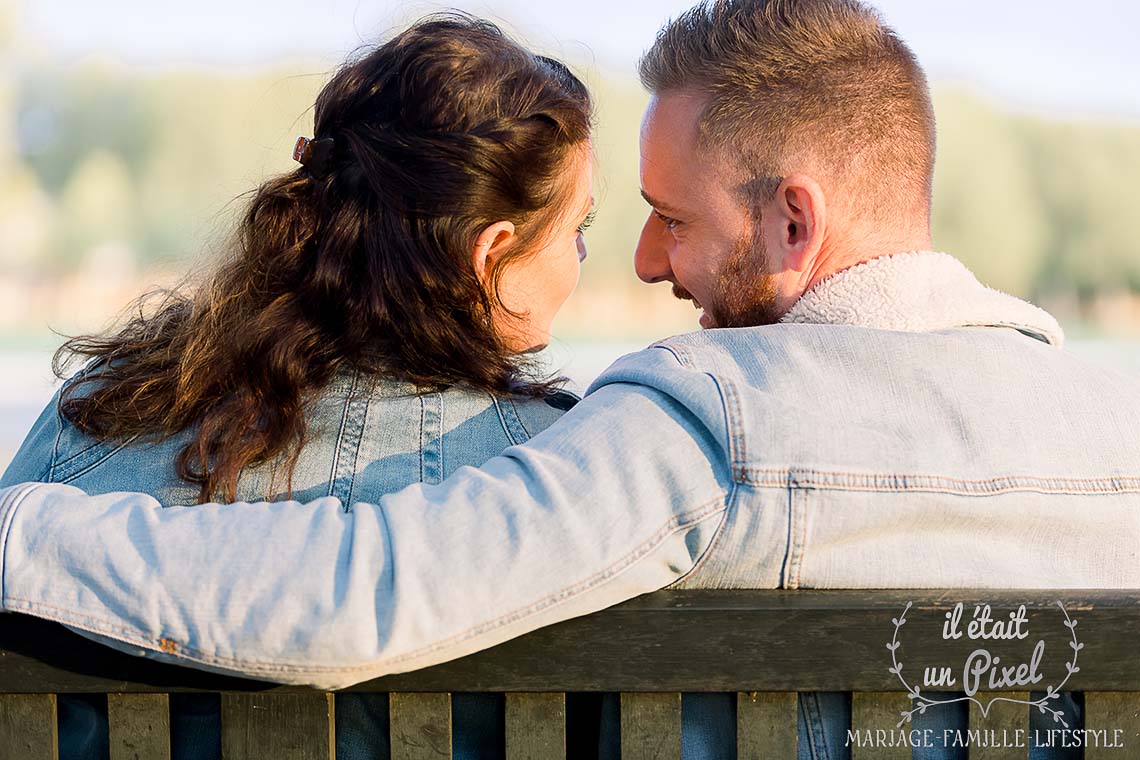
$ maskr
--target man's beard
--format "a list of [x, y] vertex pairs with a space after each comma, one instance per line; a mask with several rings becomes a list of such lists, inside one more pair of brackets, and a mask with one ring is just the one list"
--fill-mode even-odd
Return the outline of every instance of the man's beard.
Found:
[[[716, 276], [711, 303], [700, 304], [713, 323], [713, 328], [730, 328], [747, 327], [778, 323], [782, 315], [775, 304], [778, 296], [774, 275], [769, 272], [767, 251], [759, 232], [760, 227], [758, 219], [752, 226], [752, 231], [741, 236], [734, 244], [729, 256]], [[684, 300], [695, 300], [689, 292], [675, 284], [673, 290], [674, 297]]]

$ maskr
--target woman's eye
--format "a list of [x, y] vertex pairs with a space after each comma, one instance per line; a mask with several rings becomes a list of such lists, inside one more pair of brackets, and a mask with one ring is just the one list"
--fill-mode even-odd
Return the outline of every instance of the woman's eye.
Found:
[[591, 210], [581, 224], [578, 225], [577, 230], [578, 234], [582, 234], [594, 223], [596, 216], [596, 212]]
[[679, 221], [670, 217], [664, 215], [657, 211], [653, 213], [660, 219], [667, 229], [674, 230], [679, 223]]

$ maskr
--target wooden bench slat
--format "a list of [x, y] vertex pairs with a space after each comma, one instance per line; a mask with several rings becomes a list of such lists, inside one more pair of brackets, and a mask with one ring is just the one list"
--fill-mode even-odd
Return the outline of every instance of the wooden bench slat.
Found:
[[1140, 692], [1085, 692], [1084, 697], [1084, 728], [1088, 731], [1102, 731], [1107, 732], [1094, 742], [1088, 733], [1084, 754], [1085, 760], [1117, 759], [1123, 756], [1135, 753], [1136, 747], [1140, 747]]
[[113, 694], [108, 694], [108, 714], [110, 749], [110, 760], [169, 760], [171, 755], [169, 698], [167, 694]]
[[[993, 619], [1000, 619], [1026, 605], [1029, 629], [1046, 641], [1046, 652], [1067, 651], [1069, 642], [1059, 616], [1058, 600], [1080, 620], [1078, 631], [1126, 631], [1140, 629], [1140, 597], [1136, 590], [843, 590], [837, 589], [769, 590], [667, 589], [633, 599], [605, 610], [551, 625], [469, 656], [413, 672], [393, 674], [349, 688], [361, 692], [593, 691], [597, 692], [696, 691], [892, 691], [900, 685], [884, 664], [883, 634], [890, 634], [890, 620], [910, 602], [916, 611], [904, 634], [907, 651], [935, 655], [946, 662], [964, 662], [969, 642], [942, 639], [941, 617], [958, 603], [991, 605]], [[88, 640], [52, 622], [12, 613], [0, 628], [0, 693], [225, 691], [258, 688], [236, 679], [135, 658]], [[1128, 691], [1140, 689], [1140, 660], [1127, 640], [1111, 636], [1085, 642], [1080, 669], [1065, 685], [1072, 691]], [[733, 657], [737, 652], [765, 652], [765, 657]], [[299, 691], [303, 686], [280, 686], [273, 691]]]
[[0, 694], [0, 760], [58, 760], [57, 712], [56, 696], [52, 694]]
[[[980, 706], [974, 702], [970, 702], [969, 715], [969, 730], [991, 732], [999, 746], [983, 746], [973, 743], [968, 749], [968, 759], [973, 760], [1025, 760], [1029, 755], [1029, 746], [1032, 741], [1029, 731], [1029, 708], [1027, 704], [1004, 701], [998, 701], [991, 704], [985, 717]], [[1029, 692], [977, 692], [973, 697], [984, 705], [998, 697], [1012, 699], [1029, 700]], [[1017, 731], [1021, 731], [1021, 741], [1025, 746], [1016, 746]], [[1000, 746], [1003, 742], [1011, 746]]]
[[392, 692], [389, 697], [391, 749], [392, 760], [436, 760], [440, 758], [451, 759], [452, 753], [451, 694], [446, 692], [430, 693], [408, 693]]
[[505, 699], [505, 746], [507, 760], [551, 760], [566, 757], [566, 703], [565, 694], [560, 692], [544, 693], [507, 693]]
[[681, 760], [681, 692], [650, 693], [622, 692], [620, 700], [621, 757], [625, 760]]
[[302, 693], [264, 694], [232, 692], [222, 694], [221, 703], [222, 725], [222, 760], [242, 760], [253, 757], [271, 757], [275, 760], [333, 760], [335, 747], [334, 738], [334, 703], [332, 694]]
[[[913, 704], [905, 692], [853, 692], [852, 696], [851, 709], [851, 728], [855, 731], [870, 731], [872, 737], [877, 737], [879, 731], [887, 731], [889, 736], [900, 730], [909, 731], [912, 725], [904, 723], [901, 728], [896, 728], [901, 718], [901, 712], [912, 710]], [[878, 742], [877, 738], [866, 746], [854, 741], [851, 747], [851, 760], [910, 760], [913, 752], [908, 745], [888, 746], [891, 742]]]
[[797, 754], [798, 730], [798, 695], [794, 692], [738, 692], [737, 697], [737, 757], [741, 760], [750, 760], [768, 758], [795, 758]]

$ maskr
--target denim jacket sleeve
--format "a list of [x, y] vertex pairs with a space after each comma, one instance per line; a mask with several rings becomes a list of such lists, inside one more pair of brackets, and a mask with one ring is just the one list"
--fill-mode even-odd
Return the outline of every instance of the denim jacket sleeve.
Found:
[[682, 368], [669, 350], [650, 349], [621, 359], [574, 410], [526, 444], [510, 448], [478, 469], [466, 467], [436, 486], [418, 484], [370, 503], [343, 506], [334, 497], [299, 502], [212, 504], [162, 509], [149, 495], [119, 492], [92, 497], [66, 484], [24, 484], [0, 491], [0, 568], [2, 609], [53, 619], [124, 651], [211, 670], [282, 682], [335, 688], [460, 657], [546, 625], [597, 610], [670, 584], [690, 572], [710, 545], [733, 499], [726, 423], [719, 388], [711, 376]]

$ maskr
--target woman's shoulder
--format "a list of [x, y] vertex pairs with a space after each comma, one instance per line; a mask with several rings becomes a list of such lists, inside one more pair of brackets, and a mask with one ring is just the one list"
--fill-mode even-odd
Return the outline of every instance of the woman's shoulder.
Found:
[[0, 479], [0, 487], [7, 487], [21, 482], [36, 481], [47, 482], [51, 480], [53, 459], [62, 427], [57, 410], [59, 392], [57, 391], [38, 416]]
[[478, 466], [513, 445], [523, 443], [555, 422], [577, 400], [573, 394], [560, 392], [545, 398], [530, 398], [519, 395], [490, 393], [458, 385], [432, 391], [386, 377], [341, 373], [325, 387], [310, 414], [311, 437], [302, 458], [309, 461], [328, 460], [338, 463], [343, 479], [351, 475], [350, 493], [333, 493], [344, 499], [368, 498], [414, 482], [437, 482], [463, 466]]
[[63, 419], [58, 410], [60, 395], [63, 385], [73, 381], [87, 369], [83, 368], [59, 387], [37, 417], [0, 479], [0, 487], [6, 487], [17, 483], [31, 481], [49, 482], [53, 480], [53, 471], [55, 461], [65, 427]]
[[[5, 486], [15, 482], [32, 481], [75, 483], [92, 492], [99, 492], [100, 483], [87, 477], [98, 470], [117, 453], [128, 447], [135, 452], [134, 439], [122, 441], [106, 441], [95, 438], [82, 431], [61, 412], [61, 399], [66, 395], [77, 397], [87, 394], [98, 382], [99, 363], [93, 361], [86, 364], [63, 381], [32, 426], [0, 482]], [[139, 471], [142, 464], [132, 455], [133, 463], [124, 463], [127, 471]], [[153, 473], [153, 468], [144, 467], [140, 470]]]
[[542, 397], [533, 397], [519, 394], [493, 393], [456, 384], [443, 389], [427, 390], [407, 381], [351, 370], [340, 370], [320, 391], [314, 405], [327, 411], [342, 410], [346, 413], [354, 404], [367, 407], [384, 416], [389, 424], [401, 415], [407, 415], [412, 423], [432, 409], [457, 424], [490, 412], [512, 437], [525, 440], [546, 427], [576, 404], [581, 398], [568, 390], [556, 390]]

